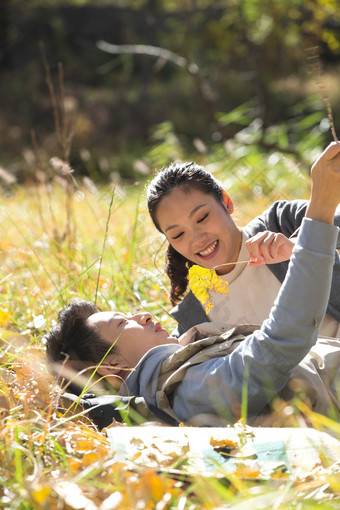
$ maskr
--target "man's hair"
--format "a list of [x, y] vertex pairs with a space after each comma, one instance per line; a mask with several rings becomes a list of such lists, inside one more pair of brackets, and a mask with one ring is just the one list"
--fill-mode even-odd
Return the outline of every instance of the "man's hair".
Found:
[[[99, 311], [96, 306], [89, 302], [82, 300], [71, 300], [68, 306], [61, 310], [58, 315], [58, 320], [56, 325], [46, 336], [46, 353], [48, 362], [52, 373], [59, 375], [61, 366], [93, 367], [99, 364], [108, 352], [113, 350], [100, 336], [95, 326], [88, 324], [88, 318]], [[73, 366], [71, 362], [75, 362]]]

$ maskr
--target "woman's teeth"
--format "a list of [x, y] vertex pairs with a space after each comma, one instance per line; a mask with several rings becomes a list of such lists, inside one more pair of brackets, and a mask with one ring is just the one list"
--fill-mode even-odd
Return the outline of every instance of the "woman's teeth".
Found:
[[216, 248], [218, 241], [215, 241], [212, 245], [205, 250], [200, 252], [199, 251], [199, 255], [204, 257], [210, 255]]

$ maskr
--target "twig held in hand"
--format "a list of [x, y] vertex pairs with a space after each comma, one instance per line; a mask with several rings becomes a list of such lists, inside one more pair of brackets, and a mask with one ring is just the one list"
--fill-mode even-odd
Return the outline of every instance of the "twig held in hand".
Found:
[[239, 261], [226, 263], [218, 265], [213, 268], [215, 271], [218, 267], [219, 268], [226, 266], [234, 265], [239, 264], [243, 264], [251, 262], [251, 260], [247, 260], [243, 261]]

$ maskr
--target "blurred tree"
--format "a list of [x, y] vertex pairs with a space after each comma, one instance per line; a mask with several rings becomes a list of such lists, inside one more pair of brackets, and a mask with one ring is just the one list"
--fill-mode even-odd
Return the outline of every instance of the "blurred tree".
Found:
[[[326, 114], [315, 87], [310, 87], [311, 77], [304, 52], [307, 47], [318, 45], [326, 72], [340, 63], [340, 12], [336, 0], [189, 0], [95, 0], [3, 0], [0, 4], [0, 21], [4, 28], [0, 40], [0, 52], [11, 59], [11, 74], [6, 70], [0, 85], [0, 105], [9, 124], [13, 124], [17, 130], [8, 129], [4, 121], [0, 122], [0, 146], [3, 155], [14, 146], [7, 133], [15, 133], [15, 143], [29, 143], [30, 130], [41, 124], [45, 130], [51, 126], [51, 105], [46, 96], [47, 90], [38, 42], [44, 41], [48, 62], [55, 80], [59, 61], [64, 64], [66, 105], [78, 118], [71, 157], [85, 166], [88, 162], [81, 156], [84, 146], [97, 161], [93, 166], [106, 176], [110, 171], [109, 157], [112, 153], [124, 155], [125, 161], [142, 156], [154, 127], [168, 122], [185, 150], [194, 150], [194, 140], [200, 138], [208, 150], [217, 144], [233, 137], [247, 126], [261, 126], [250, 139], [265, 150], [297, 151], [298, 141], [316, 130], [314, 142], [325, 136], [325, 122], [318, 128]], [[118, 51], [113, 55], [100, 50], [99, 40], [124, 48], [156, 47], [176, 54], [185, 64], [180, 66], [160, 54]], [[340, 108], [339, 88], [334, 86], [331, 92], [336, 124]], [[243, 115], [228, 115], [240, 106]], [[314, 101], [310, 100], [314, 91]]]
[[11, 0], [3, 0], [0, 4], [0, 67], [6, 67], [9, 63], [9, 56], [8, 51], [9, 43], [8, 38], [9, 40], [9, 16], [8, 7]]

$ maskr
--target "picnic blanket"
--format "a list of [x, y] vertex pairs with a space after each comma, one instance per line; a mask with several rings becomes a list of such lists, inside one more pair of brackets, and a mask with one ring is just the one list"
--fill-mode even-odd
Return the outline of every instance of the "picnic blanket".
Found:
[[[238, 424], [230, 427], [209, 428], [153, 426], [125, 427], [113, 427], [105, 430], [117, 460], [137, 465], [157, 468], [158, 463], [164, 471], [164, 460], [170, 472], [173, 466], [180, 466], [180, 472], [193, 475], [216, 476], [224, 476], [235, 473], [247, 476], [271, 477], [278, 471], [302, 476], [309, 472], [316, 466], [334, 463], [340, 460], [340, 441], [326, 433], [310, 428], [271, 428], [251, 427]], [[180, 459], [187, 459], [181, 464]]]

